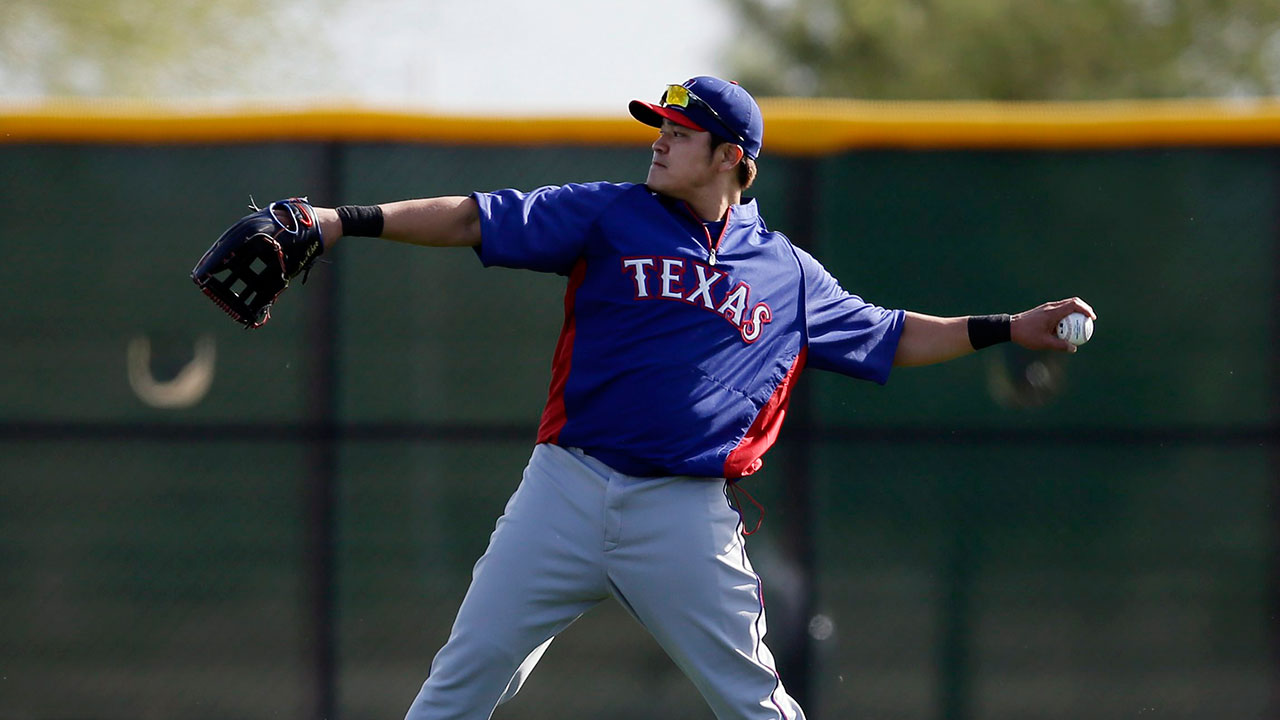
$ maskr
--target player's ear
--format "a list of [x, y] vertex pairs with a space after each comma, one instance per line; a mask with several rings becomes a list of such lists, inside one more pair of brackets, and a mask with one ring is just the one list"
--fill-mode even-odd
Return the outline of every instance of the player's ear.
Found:
[[745, 158], [745, 152], [741, 146], [727, 142], [720, 145], [720, 161], [725, 170], [730, 170], [736, 167]]

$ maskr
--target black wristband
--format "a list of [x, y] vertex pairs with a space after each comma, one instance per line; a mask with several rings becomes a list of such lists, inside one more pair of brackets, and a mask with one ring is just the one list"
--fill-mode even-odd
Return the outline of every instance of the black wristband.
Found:
[[997, 315], [969, 316], [967, 323], [967, 328], [970, 343], [975, 350], [980, 350], [984, 348], [1011, 340], [1011, 316], [1007, 314], [995, 314]]
[[377, 205], [346, 205], [337, 207], [336, 211], [341, 221], [343, 235], [350, 236], [379, 238], [382, 234], [384, 221], [381, 207]]

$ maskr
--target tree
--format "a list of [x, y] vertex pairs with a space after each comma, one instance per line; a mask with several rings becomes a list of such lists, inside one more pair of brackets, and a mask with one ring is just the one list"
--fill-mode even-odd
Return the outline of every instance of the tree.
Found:
[[264, 67], [306, 63], [308, 52], [322, 52], [314, 41], [323, 8], [333, 0], [309, 3], [306, 10], [293, 0], [266, 2], [259, 0], [5, 0], [0, 5], [0, 47], [5, 57], [0, 66], [0, 86], [6, 94], [144, 97], [182, 97], [217, 95], [276, 94], [289, 82], [288, 73], [262, 72]]
[[1272, 95], [1280, 93], [1280, 3], [1268, 0], [729, 0], [746, 28], [728, 58], [740, 79], [761, 94], [788, 96], [810, 95], [878, 99], [1084, 100], [1089, 99]]

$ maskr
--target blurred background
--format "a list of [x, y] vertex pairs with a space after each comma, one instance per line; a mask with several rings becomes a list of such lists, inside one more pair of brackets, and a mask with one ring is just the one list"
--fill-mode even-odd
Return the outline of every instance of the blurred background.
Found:
[[[625, 102], [700, 73], [727, 75], [765, 99], [765, 150], [755, 194], [770, 225], [816, 253], [849, 290], [879, 304], [945, 315], [1010, 311], [1077, 294], [1099, 312], [1096, 338], [1073, 357], [1001, 347], [939, 367], [897, 371], [885, 388], [815, 371], [805, 374], [779, 444], [745, 486], [768, 510], [748, 548], [765, 581], [772, 648], [810, 718], [1280, 718], [1277, 532], [1280, 394], [1280, 5], [1268, 0], [921, 1], [719, 0], [465, 4], [425, 1], [6, 0], [0, 7], [0, 525], [0, 719], [401, 718], [447, 634], [477, 558], [531, 450], [562, 314], [563, 278], [479, 267], [472, 254], [348, 240], [283, 300], [264, 329], [242, 332], [192, 287], [187, 274], [210, 243], [256, 199], [305, 194], [326, 205], [578, 181], [643, 179], [651, 133], [625, 116]], [[604, 602], [556, 641], [520, 695], [494, 718], [711, 718], [695, 689], [617, 603]]]

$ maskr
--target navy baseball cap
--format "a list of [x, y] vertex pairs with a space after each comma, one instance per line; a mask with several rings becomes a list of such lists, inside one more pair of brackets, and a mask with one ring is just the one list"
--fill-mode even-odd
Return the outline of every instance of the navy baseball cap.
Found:
[[738, 84], [710, 76], [697, 76], [680, 85], [669, 85], [657, 105], [634, 99], [629, 105], [629, 111], [638, 121], [659, 128], [665, 119], [694, 130], [708, 132], [718, 138], [741, 145], [748, 157], [757, 158], [762, 146], [763, 134], [763, 119], [758, 105], [749, 93]]

